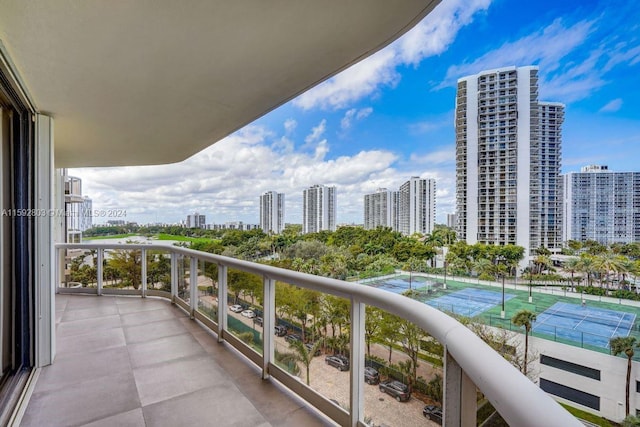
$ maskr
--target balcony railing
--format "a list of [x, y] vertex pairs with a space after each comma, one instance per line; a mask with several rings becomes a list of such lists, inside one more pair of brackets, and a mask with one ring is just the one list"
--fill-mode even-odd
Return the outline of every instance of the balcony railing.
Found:
[[[56, 293], [75, 293], [115, 294], [166, 297], [188, 312], [191, 317], [217, 333], [219, 342], [226, 341], [262, 369], [262, 378], [274, 378], [340, 425], [365, 425], [364, 391], [365, 335], [365, 309], [367, 305], [377, 307], [413, 323], [438, 340], [444, 346], [444, 425], [476, 426], [477, 389], [483, 393], [510, 426], [578, 426], [583, 425], [466, 327], [447, 315], [423, 303], [376, 288], [269, 266], [174, 246], [151, 244], [57, 244], [56, 252], [57, 277], [61, 277], [66, 260], [67, 250], [84, 250], [96, 257], [96, 288], [61, 287], [56, 282]], [[279, 367], [275, 360], [276, 281], [344, 298], [349, 302], [350, 316], [349, 335], [350, 339], [349, 408], [344, 410]], [[232, 334], [228, 327], [227, 284], [229, 269], [244, 271], [262, 277], [263, 289], [263, 341], [261, 354]], [[105, 287], [103, 265], [106, 250], [140, 251], [141, 273], [139, 290]], [[204, 314], [199, 305], [198, 274], [199, 262], [216, 264], [218, 272], [217, 298], [219, 306], [214, 319]], [[157, 251], [171, 258], [171, 291], [148, 289], [147, 253]], [[189, 272], [189, 280], [183, 280], [186, 276], [186, 266]]]

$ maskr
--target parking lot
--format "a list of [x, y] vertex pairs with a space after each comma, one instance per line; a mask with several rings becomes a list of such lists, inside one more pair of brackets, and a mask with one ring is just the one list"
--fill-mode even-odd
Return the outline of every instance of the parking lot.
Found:
[[[378, 385], [369, 385], [365, 383], [364, 405], [365, 411], [365, 416], [372, 426], [437, 426], [437, 424], [424, 418], [422, 411], [425, 404], [412, 396], [408, 402], [398, 402], [390, 395], [380, 392]], [[347, 408], [349, 404], [349, 371], [341, 371], [325, 363], [325, 353], [314, 357], [310, 366], [310, 386], [326, 398], [335, 400], [342, 406]], [[261, 332], [262, 328], [254, 324], [253, 320], [243, 316], [239, 313], [228, 311], [228, 315], [235, 317], [247, 325]], [[289, 345], [283, 337], [275, 337], [276, 349], [281, 352], [287, 351], [291, 352]], [[420, 375], [427, 375], [429, 379], [433, 373], [433, 367], [422, 362]], [[375, 345], [371, 347], [373, 353], [377, 353], [381, 356], [388, 357], [388, 349]], [[303, 364], [299, 362], [300, 372], [300, 381], [306, 382], [306, 370]], [[394, 363], [406, 356], [399, 352], [394, 352], [392, 359]]]

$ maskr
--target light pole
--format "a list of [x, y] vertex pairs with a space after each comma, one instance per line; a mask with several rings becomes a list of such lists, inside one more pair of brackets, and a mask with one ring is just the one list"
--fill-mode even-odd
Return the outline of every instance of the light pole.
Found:
[[502, 276], [502, 301], [501, 318], [504, 319], [505, 317], [505, 275], [503, 271]]
[[447, 284], [446, 280], [447, 272], [447, 263], [445, 259], [444, 264], [444, 270], [443, 289], [447, 290]]
[[529, 295], [528, 302], [531, 303], [532, 303], [532, 272], [531, 259], [529, 262]]
[[[505, 276], [504, 271], [500, 271], [498, 267], [499, 274], [501, 274], [502, 278], [502, 296], [501, 315], [501, 319], [505, 319]], [[502, 255], [500, 255], [496, 257], [496, 266], [499, 267], [500, 263], [506, 260], [506, 258]]]

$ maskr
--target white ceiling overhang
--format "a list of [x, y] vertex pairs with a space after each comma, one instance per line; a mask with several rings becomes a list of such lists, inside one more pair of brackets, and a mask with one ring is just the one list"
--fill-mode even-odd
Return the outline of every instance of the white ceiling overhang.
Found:
[[198, 152], [331, 76], [387, 45], [420, 21], [438, 4], [440, 0], [141, 0], [137, 1], [59, 0], [5, 0], [0, 3], [0, 39], [36, 109], [55, 119], [56, 167], [67, 167], [163, 164], [180, 161]]

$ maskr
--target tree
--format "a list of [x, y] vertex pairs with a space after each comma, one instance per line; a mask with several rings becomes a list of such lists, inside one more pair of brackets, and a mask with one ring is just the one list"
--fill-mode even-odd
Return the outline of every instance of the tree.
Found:
[[571, 287], [573, 290], [574, 284], [574, 274], [579, 271], [580, 263], [580, 259], [576, 257], [572, 257], [572, 258], [567, 259], [563, 265], [563, 269], [568, 272], [571, 273]]
[[367, 305], [365, 311], [366, 309], [365, 322], [365, 341], [367, 349], [367, 356], [371, 356], [371, 349], [370, 351], [371, 342], [377, 339], [379, 334], [380, 334], [382, 321], [382, 315], [383, 311], [377, 307]]
[[636, 342], [636, 338], [631, 336], [625, 337], [618, 336], [616, 337], [612, 337], [609, 342], [612, 354], [616, 356], [622, 353], [626, 355], [628, 360], [626, 377], [625, 398], [625, 415], [629, 415], [630, 411], [630, 396], [629, 392], [630, 382], [632, 363], [632, 359], [634, 355], [634, 348], [639, 346]]
[[392, 353], [394, 344], [398, 341], [399, 337], [399, 330], [401, 319], [400, 318], [383, 310], [382, 315], [379, 338], [382, 344], [388, 347], [389, 351], [388, 361], [391, 365]]
[[125, 286], [132, 286], [135, 290], [139, 289], [141, 282], [141, 250], [116, 250], [111, 255], [109, 262], [112, 267], [119, 272], [119, 274]]
[[529, 334], [531, 330], [532, 324], [536, 319], [536, 314], [526, 309], [522, 309], [515, 313], [511, 320], [514, 325], [519, 326], [524, 326], [525, 330], [525, 347], [524, 354], [523, 373], [526, 377], [527, 374], [528, 354], [528, 340]]
[[401, 343], [404, 351], [409, 357], [412, 363], [411, 368], [412, 368], [411, 377], [411, 384], [415, 384], [417, 378], [418, 356], [421, 341], [427, 334], [412, 322], [402, 319], [400, 322], [398, 331]]
[[321, 344], [321, 340], [316, 342], [308, 349], [303, 341], [293, 341], [289, 343], [289, 347], [295, 351], [296, 359], [303, 363], [306, 369], [306, 383], [309, 387], [310, 383], [310, 364], [315, 354], [318, 350]]

